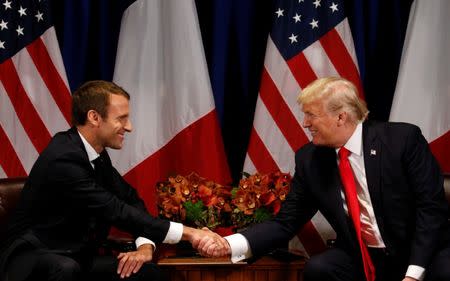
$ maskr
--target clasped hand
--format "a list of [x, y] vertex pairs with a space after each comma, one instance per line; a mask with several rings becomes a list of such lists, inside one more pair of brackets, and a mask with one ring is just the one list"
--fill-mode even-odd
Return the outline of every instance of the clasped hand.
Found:
[[221, 257], [226, 256], [231, 254], [231, 249], [229, 245], [227, 240], [205, 227], [201, 229], [196, 229], [190, 240], [192, 245], [202, 256], [211, 257]]
[[[186, 232], [185, 234], [192, 245], [201, 255], [209, 257], [223, 257], [231, 254], [231, 249], [226, 239], [208, 229], [209, 228], [196, 229], [188, 227], [185, 227]], [[132, 274], [137, 273], [144, 263], [152, 260], [154, 250], [152, 245], [148, 244], [143, 244], [136, 251], [121, 253], [117, 256], [119, 262], [118, 265], [117, 272], [120, 276], [122, 278], [130, 277]]]

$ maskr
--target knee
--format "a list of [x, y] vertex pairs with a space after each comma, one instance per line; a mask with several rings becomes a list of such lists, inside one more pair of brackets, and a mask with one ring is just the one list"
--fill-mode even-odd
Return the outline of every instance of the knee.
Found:
[[315, 259], [313, 256], [306, 264], [304, 270], [304, 279], [305, 281], [314, 280], [326, 280], [326, 276], [329, 276], [329, 267], [325, 266], [319, 259]]
[[447, 269], [448, 266], [447, 266], [438, 271], [432, 272], [429, 276], [424, 279], [427, 281], [446, 281], [450, 280], [450, 270]]
[[67, 280], [69, 281], [76, 280], [80, 277], [81, 273], [81, 268], [79, 264], [79, 263], [74, 260], [69, 258], [64, 258], [66, 259], [60, 259], [53, 269], [53, 272], [49, 275], [54, 276], [55, 276], [54, 280]]

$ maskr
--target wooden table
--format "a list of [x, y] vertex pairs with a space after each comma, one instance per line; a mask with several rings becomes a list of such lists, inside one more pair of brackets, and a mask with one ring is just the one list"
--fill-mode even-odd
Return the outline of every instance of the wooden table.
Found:
[[245, 262], [240, 262], [233, 265], [228, 258], [208, 258], [196, 256], [194, 257], [178, 257], [162, 258], [157, 262], [167, 279], [173, 281], [266, 281], [287, 281], [302, 280], [302, 274], [305, 262], [304, 258], [289, 262], [280, 261], [268, 256], [263, 257], [253, 263], [249, 264]]

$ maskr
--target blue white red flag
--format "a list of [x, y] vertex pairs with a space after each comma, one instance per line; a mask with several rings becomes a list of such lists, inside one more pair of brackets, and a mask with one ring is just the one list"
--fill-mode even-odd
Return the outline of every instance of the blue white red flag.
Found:
[[[416, 0], [411, 7], [407, 32], [404, 45], [395, 95], [391, 109], [390, 120], [413, 123], [420, 127], [443, 171], [450, 174], [450, 112], [448, 108], [450, 104], [450, 57], [449, 53], [450, 47], [450, 37], [448, 11], [450, 11], [450, 2], [446, 0], [426, 1]], [[432, 49], [429, 48], [432, 43]]]
[[127, 136], [126, 142], [122, 150], [111, 153], [111, 157], [118, 169], [132, 185], [136, 187], [150, 210], [156, 212], [155, 183], [165, 179], [172, 173], [186, 175], [191, 172], [196, 172], [200, 175], [223, 184], [231, 182], [209, 78], [195, 4], [194, 0], [184, 1], [167, 1], [163, 0], [151, 1], [138, 0], [128, 7], [123, 16], [122, 21], [114, 75], [114, 80], [131, 94], [131, 112], [134, 131]]

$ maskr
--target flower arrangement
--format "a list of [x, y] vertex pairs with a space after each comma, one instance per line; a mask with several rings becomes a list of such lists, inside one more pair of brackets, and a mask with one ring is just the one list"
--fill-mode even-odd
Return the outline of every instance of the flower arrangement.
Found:
[[280, 210], [281, 202], [284, 201], [289, 191], [291, 177], [288, 173], [275, 172], [267, 174], [257, 174], [252, 175], [244, 173], [245, 178], [241, 179], [237, 188], [227, 187], [201, 177], [197, 173], [192, 173], [187, 176], [178, 175], [169, 177], [167, 181], [157, 183], [158, 202], [159, 216], [191, 226], [198, 227], [207, 227], [211, 229], [224, 228], [242, 229], [254, 223], [260, 222], [273, 217]]
[[195, 173], [191, 173], [186, 177], [179, 175], [169, 177], [167, 181], [157, 183], [159, 216], [172, 220], [172, 221], [181, 222], [194, 227], [206, 227], [213, 229], [220, 225], [226, 224], [225, 220], [226, 214], [231, 212], [230, 202], [231, 188], [209, 181]]
[[252, 224], [261, 222], [271, 218], [279, 212], [281, 206], [281, 202], [285, 200], [290, 188], [291, 177], [289, 173], [274, 172], [267, 174], [261, 174], [257, 173], [253, 175], [244, 173], [245, 178], [241, 179], [238, 187], [232, 190], [232, 205], [234, 208], [231, 217], [232, 224], [239, 229], [244, 228]]

